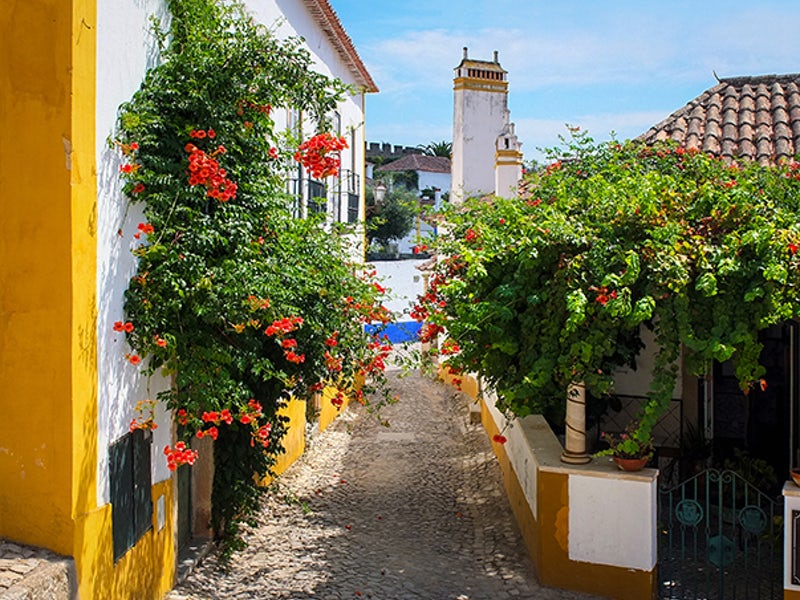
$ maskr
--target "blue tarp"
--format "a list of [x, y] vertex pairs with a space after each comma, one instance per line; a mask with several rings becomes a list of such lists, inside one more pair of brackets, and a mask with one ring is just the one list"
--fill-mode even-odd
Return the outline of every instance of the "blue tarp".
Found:
[[371, 325], [365, 325], [365, 330], [370, 334], [377, 335], [382, 338], [387, 335], [389, 340], [393, 344], [418, 341], [418, 334], [422, 324], [415, 321], [405, 321], [386, 325], [381, 324]]

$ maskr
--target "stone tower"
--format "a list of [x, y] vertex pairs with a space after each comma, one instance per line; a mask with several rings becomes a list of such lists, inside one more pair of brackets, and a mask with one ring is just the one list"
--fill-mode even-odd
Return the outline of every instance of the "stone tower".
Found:
[[[506, 196], [521, 174], [522, 156], [507, 106], [507, 72], [500, 66], [496, 50], [492, 62], [470, 59], [465, 46], [461, 63], [455, 68], [454, 85], [454, 120], [451, 177], [451, 197], [455, 202], [470, 196], [497, 193]], [[496, 174], [496, 165], [501, 170]]]

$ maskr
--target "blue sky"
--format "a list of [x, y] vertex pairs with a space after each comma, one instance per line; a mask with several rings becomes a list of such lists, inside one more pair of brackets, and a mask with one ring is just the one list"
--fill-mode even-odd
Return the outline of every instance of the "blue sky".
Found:
[[452, 138], [453, 70], [461, 60], [464, 45], [472, 58], [490, 60], [497, 49], [501, 65], [509, 72], [509, 108], [527, 160], [543, 158], [537, 148], [555, 147], [567, 124], [587, 129], [596, 140], [608, 139], [613, 131], [619, 140], [635, 137], [715, 84], [714, 71], [720, 77], [800, 72], [800, 3], [796, 0], [748, 1], [730, 0], [514, 0], [473, 1], [433, 0], [330, 0], [381, 92], [367, 98], [367, 140], [413, 146]]

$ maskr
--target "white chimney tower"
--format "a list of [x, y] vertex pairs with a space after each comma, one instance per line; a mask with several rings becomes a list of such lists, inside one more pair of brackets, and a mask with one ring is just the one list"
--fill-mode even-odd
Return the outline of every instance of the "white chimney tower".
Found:
[[[455, 68], [454, 85], [454, 120], [451, 171], [451, 198], [456, 203], [467, 197], [492, 194], [497, 191], [506, 197], [512, 180], [516, 171], [521, 175], [521, 159], [520, 145], [514, 134], [507, 105], [507, 72], [500, 66], [496, 50], [492, 62], [470, 59], [465, 46], [461, 63]], [[496, 176], [495, 165], [500, 166], [501, 174]], [[517, 152], [512, 156], [508, 151]]]

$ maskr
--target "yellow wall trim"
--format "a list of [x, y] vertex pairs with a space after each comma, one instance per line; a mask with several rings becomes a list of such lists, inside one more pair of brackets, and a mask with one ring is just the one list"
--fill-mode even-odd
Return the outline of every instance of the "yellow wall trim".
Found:
[[468, 90], [490, 92], [507, 92], [508, 88], [508, 81], [492, 81], [474, 78], [459, 77], [454, 79], [454, 90]]

